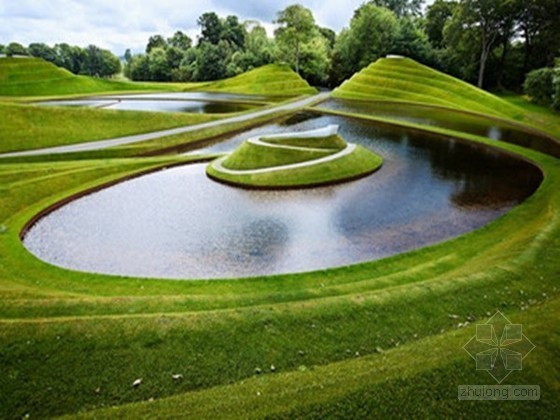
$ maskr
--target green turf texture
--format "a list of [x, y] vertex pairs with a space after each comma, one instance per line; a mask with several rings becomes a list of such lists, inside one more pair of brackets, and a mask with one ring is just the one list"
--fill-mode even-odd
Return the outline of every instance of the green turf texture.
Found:
[[333, 97], [344, 99], [379, 100], [399, 101], [425, 104], [510, 118], [518, 120], [523, 118], [523, 111], [510, 103], [460, 80], [430, 68], [410, 59], [381, 58], [356, 74], [333, 92]]
[[[27, 253], [19, 241], [18, 231], [37, 211], [73, 192], [147, 168], [177, 163], [177, 158], [139, 159], [2, 165], [0, 169], [0, 184], [5, 188], [0, 199], [0, 255], [5, 256], [0, 267], [0, 291], [3, 303], [0, 309], [0, 360], [6, 373], [2, 385], [2, 417], [31, 415], [43, 417], [141, 401], [145, 403], [122, 407], [117, 413], [135, 418], [156, 409], [162, 418], [181, 411], [210, 417], [222, 406], [222, 415], [241, 416], [251, 407], [258, 414], [294, 415], [366, 408], [378, 413], [437, 412], [439, 406], [449, 415], [503, 413], [505, 404], [461, 404], [451, 397], [460, 383], [491, 383], [491, 379], [478, 372], [461, 347], [474, 332], [473, 324], [464, 331], [456, 327], [471, 315], [480, 321], [498, 308], [514, 321], [524, 323], [524, 331], [542, 349], [528, 357], [526, 369], [511, 382], [536, 383], [547, 390], [540, 405], [530, 407], [535, 416], [558, 409], [557, 367], [549, 363], [558, 356], [558, 336], [553, 333], [558, 315], [558, 261], [560, 250], [560, 165], [556, 159], [504, 143], [499, 146], [537, 162], [545, 171], [544, 183], [532, 198], [489, 226], [449, 242], [377, 262], [306, 274], [230, 281], [177, 282], [120, 278], [68, 271], [42, 263]], [[446, 396], [445, 400], [426, 406], [423, 401], [435, 392]], [[405, 397], [422, 385], [426, 387], [418, 396]], [[143, 378], [140, 388], [132, 388], [133, 380]], [[171, 374], [183, 374], [181, 381], [173, 381]], [[265, 373], [253, 379], [257, 367]], [[108, 412], [95, 412], [95, 416], [108, 416]], [[211, 399], [221, 395], [218, 405]], [[57, 389], [55, 399], [49, 389]]]
[[312, 94], [317, 93], [317, 90], [311, 86], [287, 65], [269, 64], [228, 79], [204, 84], [197, 86], [195, 90], [201, 90], [211, 92], [219, 92], [244, 94], [280, 96], [294, 96]]
[[[115, 159], [116, 151], [89, 153], [90, 160], [43, 161], [35, 157], [35, 163], [0, 163], [0, 418], [68, 416], [98, 418], [262, 418], [433, 417], [464, 418], [549, 418], [560, 411], [559, 357], [560, 275], [560, 160], [519, 146], [465, 135], [466, 140], [504, 150], [536, 163], [543, 171], [544, 181], [532, 197], [493, 223], [451, 241], [387, 259], [318, 272], [249, 279], [186, 282], [114, 277], [76, 272], [51, 266], [34, 258], [23, 248], [18, 234], [30, 218], [49, 205], [85, 189], [144, 171], [187, 162], [189, 158], [179, 157]], [[523, 362], [523, 370], [510, 375], [505, 384], [540, 384], [540, 402], [457, 401], [458, 384], [496, 384], [486, 372], [476, 372], [475, 362], [461, 348], [476, 332], [475, 326], [499, 309], [514, 323], [523, 323], [523, 332], [538, 346]], [[118, 152], [130, 155], [168, 146], [166, 139], [120, 148]], [[180, 142], [225, 133], [222, 128], [174, 140]], [[560, 117], [544, 113], [538, 117], [558, 128]], [[131, 383], [141, 377], [143, 383], [135, 389]], [[175, 381], [172, 374], [184, 375]]]
[[330, 161], [314, 163], [313, 161], [333, 155], [343, 150], [346, 146], [346, 142], [338, 135], [320, 138], [272, 138], [271, 144], [297, 147], [299, 149], [290, 149], [271, 147], [267, 145], [269, 141], [267, 137], [262, 138], [263, 144], [256, 144], [246, 141], [220, 163], [226, 169], [242, 171], [257, 170], [307, 162], [309, 166], [300, 167], [262, 173], [243, 173], [233, 174], [222, 171], [211, 162], [207, 167], [207, 174], [212, 178], [226, 183], [248, 188], [252, 187], [259, 188], [306, 187], [330, 184], [358, 178], [370, 174], [381, 167], [383, 159], [374, 153], [360, 146], [355, 149], [351, 153]]
[[223, 118], [223, 114], [203, 114], [167, 113], [136, 111], [125, 111], [70, 107], [58, 107], [4, 103], [0, 102], [0, 153], [43, 148], [107, 139], [202, 123]]
[[59, 96], [84, 94], [124, 92], [155, 90], [155, 86], [120, 81], [116, 81], [75, 75], [68, 71], [53, 64], [38, 58], [0, 58], [0, 96], [10, 97], [19, 96], [29, 97], [36, 96]]

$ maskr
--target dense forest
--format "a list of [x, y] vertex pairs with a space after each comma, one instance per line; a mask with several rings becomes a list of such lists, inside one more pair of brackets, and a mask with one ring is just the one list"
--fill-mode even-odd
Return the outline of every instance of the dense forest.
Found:
[[[199, 17], [200, 36], [194, 41], [179, 29], [171, 37], [155, 34], [149, 38], [144, 54], [132, 55], [128, 49], [124, 55], [124, 73], [130, 79], [140, 81], [206, 81], [230, 77], [268, 63], [287, 63], [313, 85], [334, 87], [376, 59], [389, 54], [404, 55], [486, 89], [521, 90], [524, 84], [532, 97], [545, 104], [560, 102], [560, 66], [556, 60], [560, 55], [560, 0], [436, 0], [426, 8], [423, 0], [371, 0], [356, 9], [347, 27], [337, 34], [333, 30], [318, 26], [311, 10], [299, 5], [292, 5], [278, 12], [273, 37], [256, 21], [241, 22], [237, 16], [220, 17], [215, 12], [208, 12]], [[104, 77], [121, 71], [119, 61], [108, 51], [92, 46], [85, 49], [59, 44], [51, 48], [43, 44], [31, 44], [27, 48], [13, 42], [6, 47], [0, 46], [0, 52], [39, 56], [77, 73]]]

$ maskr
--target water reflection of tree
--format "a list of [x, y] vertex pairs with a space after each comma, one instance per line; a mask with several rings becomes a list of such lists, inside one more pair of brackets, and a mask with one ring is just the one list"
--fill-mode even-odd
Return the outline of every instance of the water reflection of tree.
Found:
[[487, 147], [467, 144], [453, 139], [449, 139], [444, 141], [426, 136], [414, 136], [409, 139], [409, 145], [425, 152], [429, 158], [433, 173], [439, 178], [456, 185], [456, 189], [450, 200], [457, 206], [464, 209], [496, 209], [518, 203], [533, 193], [542, 180], [542, 176], [539, 170], [531, 164]]
[[229, 235], [228, 243], [226, 247], [229, 258], [239, 263], [256, 264], [260, 265], [265, 264], [270, 264], [278, 260], [284, 251], [289, 240], [289, 228], [281, 221], [276, 219], [268, 218], [262, 219], [254, 220], [242, 226], [237, 235]]

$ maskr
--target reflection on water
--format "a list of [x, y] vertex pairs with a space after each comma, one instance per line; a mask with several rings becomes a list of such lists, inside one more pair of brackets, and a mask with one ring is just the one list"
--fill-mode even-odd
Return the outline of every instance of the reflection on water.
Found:
[[[254, 109], [261, 105], [250, 103], [252, 101], [262, 101], [267, 98], [263, 96], [194, 92], [190, 93], [175, 93], [145, 94], [110, 96], [81, 99], [39, 102], [38, 105], [52, 106], [93, 107], [116, 110], [167, 112], [206, 113], [234, 113]], [[220, 102], [222, 101], [240, 101], [242, 102]], [[245, 103], [243, 101], [250, 101]]]
[[254, 109], [254, 105], [234, 103], [194, 101], [180, 101], [174, 100], [170, 101], [160, 100], [122, 100], [107, 108], [110, 109], [119, 110], [142, 111], [175, 112], [200, 113], [226, 113], [239, 112]]
[[408, 122], [437, 127], [473, 134], [496, 140], [500, 140], [531, 148], [560, 157], [560, 144], [551, 139], [533, 132], [529, 133], [510, 124], [472, 115], [436, 108], [423, 106], [395, 104], [379, 102], [372, 102], [332, 99], [321, 103], [316, 107], [320, 108], [353, 113], [363, 114], [376, 117], [390, 118]]
[[500, 216], [531, 194], [541, 181], [541, 173], [530, 164], [485, 148], [475, 147], [460, 142], [385, 130], [365, 123], [330, 116], [304, 117], [255, 129], [210, 148], [232, 151], [240, 141], [252, 135], [318, 128], [330, 124], [340, 124], [340, 133], [348, 141], [373, 149], [384, 157], [384, 165], [376, 174], [360, 180], [331, 187], [284, 191], [249, 191], [223, 185], [208, 179], [201, 164], [170, 169], [129, 181], [80, 199], [48, 215], [31, 229], [24, 241], [29, 250], [41, 258], [56, 265], [87, 271], [149, 277], [186, 278], [221, 278], [305, 271], [349, 264], [380, 258], [444, 240], [479, 227]]

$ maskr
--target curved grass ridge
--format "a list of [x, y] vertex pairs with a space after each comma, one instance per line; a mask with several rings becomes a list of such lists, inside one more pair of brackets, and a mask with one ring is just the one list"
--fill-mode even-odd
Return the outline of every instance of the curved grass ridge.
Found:
[[80, 94], [137, 91], [138, 90], [154, 90], [153, 86], [127, 82], [115, 81], [75, 75], [68, 71], [44, 60], [37, 58], [0, 58], [0, 96], [7, 96], [11, 97], [28, 96], [75, 95]]
[[270, 64], [249, 71], [231, 78], [223, 80], [208, 83], [202, 86], [196, 86], [196, 90], [201, 90], [211, 92], [225, 92], [241, 94], [248, 94], [278, 96], [292, 96], [318, 93], [316, 89], [312, 87], [288, 66], [275, 64]]
[[332, 96], [336, 98], [349, 99], [403, 102], [432, 105], [461, 110], [471, 111], [519, 120], [523, 120], [523, 111], [514, 105], [470, 84], [421, 64], [410, 58], [381, 58], [356, 74], [334, 91]]
[[229, 155], [220, 158], [207, 165], [207, 175], [216, 180], [230, 184], [246, 187], [271, 188], [306, 187], [342, 182], [368, 175], [378, 169], [382, 163], [382, 158], [366, 149], [351, 143], [347, 143], [338, 136], [338, 125], [331, 125], [323, 128], [304, 132], [286, 133], [249, 139]]

